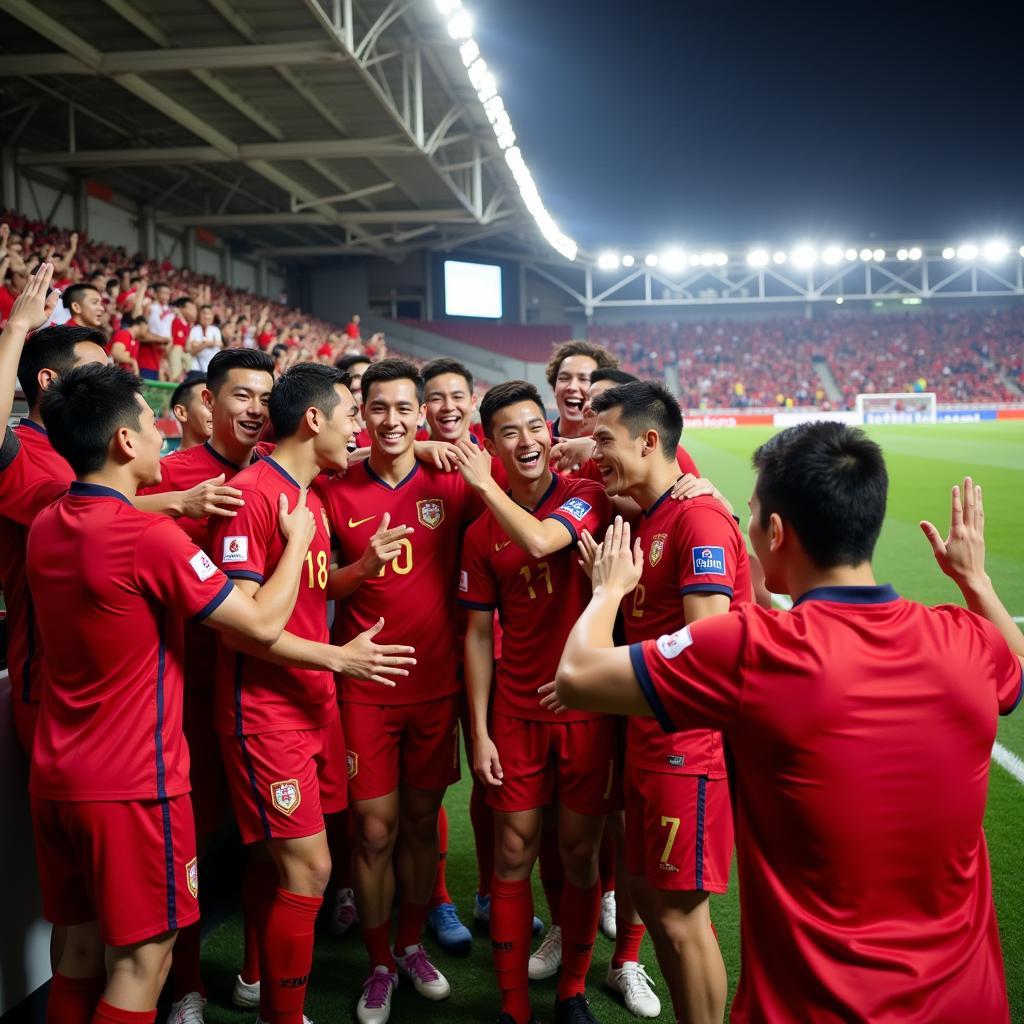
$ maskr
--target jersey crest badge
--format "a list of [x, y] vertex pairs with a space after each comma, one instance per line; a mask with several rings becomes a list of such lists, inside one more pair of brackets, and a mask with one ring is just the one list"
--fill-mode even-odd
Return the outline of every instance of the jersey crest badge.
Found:
[[442, 499], [426, 499], [417, 501], [417, 512], [420, 523], [432, 530], [436, 529], [444, 520], [444, 504]]
[[189, 559], [189, 563], [200, 581], [204, 582], [217, 572], [217, 567], [206, 554], [206, 553], [200, 550], [193, 557]]
[[652, 539], [649, 551], [649, 562], [652, 568], [656, 566], [662, 558], [667, 537], [666, 533], [661, 533], [654, 536]]
[[358, 761], [359, 763], [358, 753], [347, 749], [346, 754], [346, 759], [347, 775], [350, 780], [358, 774]]
[[467, 570], [460, 570], [460, 577], [459, 588], [460, 592], [468, 592], [469, 588], [469, 579]]
[[299, 805], [301, 801], [301, 795], [298, 782], [295, 778], [272, 783], [270, 788], [273, 806], [287, 816], [291, 815]]
[[685, 627], [674, 633], [661, 635], [656, 641], [656, 647], [663, 657], [667, 659], [674, 659], [693, 643], [692, 636], [689, 627]]
[[565, 512], [578, 522], [582, 522], [586, 515], [591, 511], [592, 507], [589, 503], [578, 497], [569, 497], [555, 512]]
[[198, 875], [197, 858], [192, 858], [185, 866], [186, 881], [189, 891], [194, 898], [197, 898], [198, 892]]
[[726, 575], [724, 546], [704, 546], [692, 548], [693, 570], [696, 575]]
[[222, 563], [233, 563], [244, 562], [248, 560], [248, 536], [225, 536], [223, 543]]

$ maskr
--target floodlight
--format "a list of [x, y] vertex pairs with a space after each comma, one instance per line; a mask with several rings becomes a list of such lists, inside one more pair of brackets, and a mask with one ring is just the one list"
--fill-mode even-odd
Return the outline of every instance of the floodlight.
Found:
[[748, 254], [747, 259], [748, 264], [753, 267], [764, 267], [769, 261], [769, 255], [767, 251], [763, 249], [754, 249]]
[[480, 56], [480, 52], [478, 44], [472, 39], [468, 39], [460, 45], [460, 55], [465, 67], [468, 69]]
[[791, 254], [791, 259], [794, 265], [800, 269], [809, 269], [817, 262], [818, 256], [816, 249], [810, 244], [804, 243], [796, 247]]
[[497, 85], [493, 74], [488, 71], [482, 77], [477, 90], [478, 99], [483, 103], [497, 95]]
[[693, 267], [700, 265], [700, 254], [696, 253], [690, 253], [688, 260], [689, 265]]
[[917, 246], [913, 246], [908, 251], [908, 255], [910, 259], [916, 261], [922, 259], [922, 249]]
[[829, 245], [824, 250], [822, 254], [823, 262], [829, 265], [834, 265], [842, 261], [843, 255], [843, 249], [838, 245]]
[[686, 265], [686, 258], [684, 253], [678, 248], [672, 248], [665, 251], [662, 255], [660, 261], [662, 268], [670, 273], [676, 273], [682, 271]]
[[942, 251], [942, 255], [943, 259], [948, 260], [953, 259], [956, 253], [953, 247], [946, 246]]
[[719, 250], [714, 256], [714, 262], [716, 266], [723, 267], [728, 264], [728, 254]]
[[700, 256], [700, 265], [704, 267], [710, 267], [714, 265], [715, 261], [715, 252], [705, 251]]
[[645, 257], [644, 261], [647, 267], [657, 267], [659, 262], [659, 258], [657, 254], [653, 253], [648, 253]]
[[838, 306], [844, 304], [844, 299], [842, 296], [838, 296], [837, 298], [836, 296], [835, 302]]
[[447, 17], [462, 7], [461, 0], [436, 0], [436, 4], [442, 15]]
[[447, 28], [449, 34], [453, 39], [460, 40], [464, 40], [470, 38], [472, 34], [472, 18], [467, 10], [461, 9], [461, 4], [459, 9], [455, 12], [448, 21]]
[[975, 260], [978, 255], [978, 246], [972, 243], [965, 243], [958, 247], [956, 251], [956, 256], [960, 259], [967, 261]]
[[985, 260], [989, 262], [998, 262], [1004, 259], [1009, 254], [1010, 248], [1006, 241], [1001, 239], [993, 239], [985, 244], [982, 251]]
[[1024, 258], [1024, 245], [1022, 245], [1019, 249], [1019, 255]]
[[877, 262], [881, 262], [885, 260], [886, 256], [886, 253], [884, 249], [879, 248], [874, 250], [872, 254], [872, 258]]
[[859, 256], [860, 260], [866, 262], [870, 262], [872, 258], [872, 250], [868, 248], [864, 248], [860, 250]]
[[857, 258], [857, 250], [851, 247], [846, 249], [844, 254], [846, 261], [855, 261]]
[[621, 262], [622, 266], [627, 268], [631, 268], [635, 263], [635, 257], [631, 254], [627, 254], [622, 257]]
[[902, 248], [897, 251], [897, 258], [899, 261], [903, 261], [907, 260], [909, 254], [907, 248]]
[[598, 265], [601, 270], [617, 270], [620, 264], [620, 259], [617, 253], [610, 251], [606, 251], [599, 254], [598, 259]]
[[786, 261], [786, 253], [782, 251], [776, 251], [772, 257], [772, 261], [777, 265], [783, 265]]

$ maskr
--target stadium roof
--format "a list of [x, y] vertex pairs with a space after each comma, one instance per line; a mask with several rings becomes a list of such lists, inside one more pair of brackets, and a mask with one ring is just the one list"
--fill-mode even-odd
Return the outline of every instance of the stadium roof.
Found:
[[42, 175], [61, 167], [158, 209], [165, 224], [207, 228], [269, 257], [290, 258], [353, 254], [397, 255], [422, 247], [442, 249], [484, 241], [490, 251], [528, 257], [553, 255], [528, 208], [454, 39], [431, 0], [246, 0], [0, 0], [0, 140], [17, 147], [17, 163]]

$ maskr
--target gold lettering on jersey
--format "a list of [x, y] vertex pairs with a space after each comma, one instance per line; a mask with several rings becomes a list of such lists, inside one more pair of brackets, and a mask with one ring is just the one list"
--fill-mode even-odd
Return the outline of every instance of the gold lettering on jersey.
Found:
[[419, 522], [433, 531], [444, 521], [444, 504], [442, 499], [426, 499], [417, 501], [417, 511]]
[[198, 892], [198, 875], [197, 858], [192, 858], [185, 866], [185, 870], [186, 880], [189, 891], [194, 898], [197, 898]]
[[348, 521], [348, 528], [355, 528], [377, 517], [376, 515], [372, 515], [365, 518], [357, 520], [354, 520], [350, 517]]
[[653, 538], [650, 545], [649, 554], [649, 560], [651, 567], [655, 567], [660, 561], [663, 555], [665, 544], [667, 540], [667, 534], [661, 532]]
[[273, 805], [286, 816], [290, 816], [301, 803], [301, 795], [298, 781], [293, 778], [272, 783], [270, 788]]

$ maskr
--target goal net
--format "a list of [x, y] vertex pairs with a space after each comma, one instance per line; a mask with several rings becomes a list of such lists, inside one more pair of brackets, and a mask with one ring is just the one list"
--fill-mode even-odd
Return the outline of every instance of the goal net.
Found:
[[863, 424], [936, 423], [937, 419], [937, 406], [935, 393], [929, 392], [915, 393], [861, 394], [856, 395], [855, 411]]

